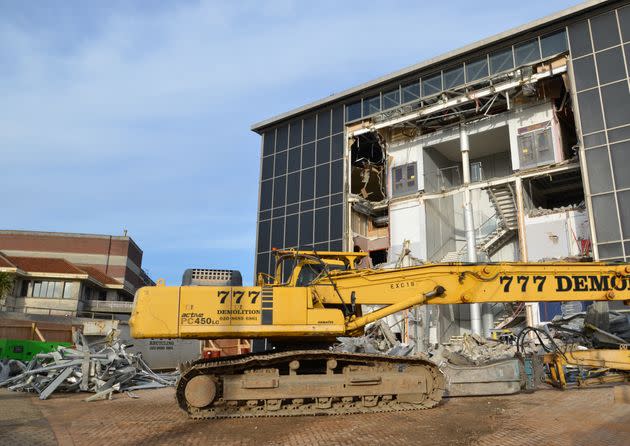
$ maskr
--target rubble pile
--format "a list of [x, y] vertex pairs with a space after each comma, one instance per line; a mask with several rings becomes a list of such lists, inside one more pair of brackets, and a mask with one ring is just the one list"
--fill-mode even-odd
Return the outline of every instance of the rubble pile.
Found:
[[366, 335], [359, 337], [341, 337], [337, 338], [339, 343], [334, 346], [333, 351], [349, 353], [357, 353], [384, 354], [392, 356], [406, 356], [411, 355], [414, 349], [414, 343], [400, 343], [385, 321], [381, 320], [371, 325], [366, 331]]
[[174, 386], [178, 376], [178, 372], [164, 373], [154, 373], [138, 354], [126, 352], [125, 345], [119, 342], [112, 334], [105, 341], [89, 344], [80, 332], [76, 332], [74, 338], [75, 348], [59, 347], [57, 351], [37, 354], [27, 365], [11, 364], [11, 370], [7, 364], [7, 375], [12, 371], [20, 373], [15, 376], [0, 380], [0, 387], [6, 387], [10, 390], [36, 392], [42, 400], [46, 399], [54, 392], [77, 392], [82, 391], [96, 393], [85, 400], [111, 399], [113, 392], [128, 392], [133, 390]]
[[517, 351], [515, 346], [483, 338], [475, 334], [466, 334], [460, 337], [453, 337], [450, 342], [441, 346], [434, 354], [434, 360], [438, 360], [442, 359], [454, 365], [481, 365], [508, 359], [514, 358]]

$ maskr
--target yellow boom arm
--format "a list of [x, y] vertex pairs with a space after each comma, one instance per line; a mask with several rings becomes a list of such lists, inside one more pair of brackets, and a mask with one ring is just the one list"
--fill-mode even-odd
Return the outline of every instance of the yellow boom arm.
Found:
[[[630, 304], [630, 265], [617, 263], [562, 263], [432, 264], [406, 268], [375, 270], [358, 270], [353, 263], [362, 256], [357, 253], [294, 253], [289, 254], [296, 265], [288, 281], [284, 284], [277, 278], [282, 276], [277, 269], [275, 282], [253, 287], [144, 287], [137, 292], [130, 322], [133, 336], [137, 338], [285, 338], [308, 337], [330, 338], [335, 336], [360, 334], [366, 324], [404, 309], [423, 304], [450, 304], [492, 302], [540, 302], [590, 300], [599, 301], [618, 300]], [[304, 284], [304, 271], [312, 271], [315, 266], [322, 270], [316, 279]], [[361, 314], [361, 305], [382, 305], [381, 309], [365, 315]]]

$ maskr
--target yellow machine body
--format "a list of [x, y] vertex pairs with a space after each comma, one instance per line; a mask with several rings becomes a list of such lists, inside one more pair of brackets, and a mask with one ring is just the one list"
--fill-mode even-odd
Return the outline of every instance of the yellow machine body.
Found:
[[[358, 335], [367, 324], [396, 312], [421, 304], [451, 304], [493, 302], [541, 302], [587, 300], [600, 301], [619, 300], [630, 304], [630, 265], [619, 263], [586, 262], [580, 263], [506, 263], [472, 264], [460, 263], [434, 264], [392, 269], [357, 269], [356, 264], [366, 253], [327, 252], [277, 251], [275, 277], [261, 275], [255, 287], [159, 286], [141, 288], [136, 294], [130, 323], [132, 336], [136, 338], [323, 338]], [[381, 305], [379, 310], [363, 315], [360, 305]]]

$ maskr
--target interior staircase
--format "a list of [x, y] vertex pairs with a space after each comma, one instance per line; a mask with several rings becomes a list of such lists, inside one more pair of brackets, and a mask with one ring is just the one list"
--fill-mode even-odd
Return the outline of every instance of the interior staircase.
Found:
[[[476, 240], [477, 251], [485, 253], [489, 258], [507, 243], [515, 237], [518, 227], [518, 217], [515, 199], [515, 195], [512, 183], [506, 183], [489, 187], [485, 189], [488, 193], [491, 202], [495, 209], [498, 222], [496, 229], [483, 237]], [[463, 247], [456, 251], [448, 252], [440, 261], [445, 263], [466, 261], [466, 256], [467, 248], [465, 244]]]

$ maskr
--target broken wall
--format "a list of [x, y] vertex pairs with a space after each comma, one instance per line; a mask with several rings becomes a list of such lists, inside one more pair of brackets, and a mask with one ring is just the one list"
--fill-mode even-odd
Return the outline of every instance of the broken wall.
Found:
[[580, 210], [552, 213], [535, 217], [525, 216], [526, 237], [529, 261], [535, 261], [543, 259], [560, 258], [580, 255], [583, 248], [580, 240], [590, 240], [590, 228], [586, 211]]

